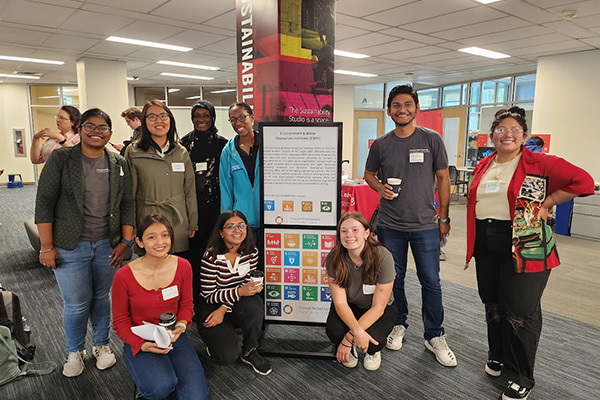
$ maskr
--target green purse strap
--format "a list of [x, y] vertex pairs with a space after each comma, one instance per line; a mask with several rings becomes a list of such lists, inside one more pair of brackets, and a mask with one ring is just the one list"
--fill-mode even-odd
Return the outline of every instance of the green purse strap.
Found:
[[43, 375], [48, 374], [52, 372], [57, 368], [57, 364], [51, 361], [48, 361], [36, 363], [32, 363], [27, 361], [20, 358], [14, 347], [10, 345], [4, 335], [0, 334], [0, 339], [6, 346], [12, 355], [25, 364], [26, 366], [22, 371], [20, 375]]

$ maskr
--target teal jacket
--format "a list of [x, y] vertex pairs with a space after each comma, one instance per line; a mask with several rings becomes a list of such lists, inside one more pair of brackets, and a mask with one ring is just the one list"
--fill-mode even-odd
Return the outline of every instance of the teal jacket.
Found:
[[[83, 201], [84, 193], [83, 170], [81, 158], [81, 143], [73, 147], [62, 148], [55, 150], [45, 164], [39, 179], [35, 211], [35, 223], [53, 223], [53, 242], [54, 246], [68, 250], [75, 249], [79, 241], [82, 230], [83, 218]], [[108, 158], [110, 196], [109, 233], [111, 246], [114, 248], [121, 240], [121, 225], [134, 225], [135, 215], [130, 171], [126, 160], [118, 154], [105, 150], [105, 154]]]
[[235, 144], [237, 134], [234, 138], [230, 139], [223, 149], [221, 154], [219, 170], [219, 178], [221, 197], [221, 212], [234, 209], [242, 212], [246, 217], [250, 226], [254, 228], [260, 227], [260, 173], [259, 164], [260, 154], [257, 157], [254, 174], [254, 184], [252, 185], [242, 159], [237, 150]]

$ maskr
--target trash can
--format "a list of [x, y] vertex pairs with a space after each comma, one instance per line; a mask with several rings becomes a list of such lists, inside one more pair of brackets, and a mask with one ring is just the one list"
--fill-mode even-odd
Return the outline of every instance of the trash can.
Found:
[[[21, 174], [10, 174], [9, 173], [8, 178], [7, 188], [20, 188], [24, 187], [24, 185], [22, 179]], [[18, 176], [18, 180], [16, 179]]]
[[555, 228], [555, 233], [565, 235], [570, 235], [572, 211], [573, 207], [573, 199], [556, 206], [556, 213], [555, 217], [556, 221]]

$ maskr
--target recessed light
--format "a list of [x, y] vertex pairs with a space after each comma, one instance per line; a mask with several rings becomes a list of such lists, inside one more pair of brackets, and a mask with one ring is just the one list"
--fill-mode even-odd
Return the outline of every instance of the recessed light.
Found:
[[155, 42], [146, 41], [134, 39], [120, 37], [114, 36], [110, 36], [105, 40], [109, 41], [121, 43], [130, 44], [149, 47], [160, 48], [164, 49], [184, 52], [188, 52], [194, 49], [192, 48], [186, 47], [166, 44]]
[[499, 59], [511, 57], [509, 55], [489, 50], [484, 49], [477, 47], [470, 47], [468, 48], [459, 49], [458, 51], [475, 55], [494, 59]]
[[159, 75], [167, 76], [176, 77], [193, 79], [204, 80], [211, 80], [215, 79], [213, 77], [209, 77], [192, 75], [179, 74], [163, 72]]
[[40, 79], [40, 77], [39, 76], [27, 75], [22, 75], [4, 74], [0, 74], [0, 77], [14, 78], [25, 79]]
[[502, 0], [475, 0], [483, 4], [488, 4], [500, 1]]
[[28, 58], [20, 57], [6, 56], [0, 55], [0, 60], [17, 61], [48, 64], [61, 65], [65, 64], [64, 63], [63, 61], [48, 60], [42, 59]]
[[215, 94], [226, 93], [230, 92], [234, 92], [238, 89], [226, 89], [222, 90], [212, 91], [209, 93]]
[[348, 75], [363, 77], [374, 77], [378, 76], [374, 74], [357, 72], [342, 70], [334, 70], [334, 74], [335, 73], [341, 74]]
[[344, 51], [335, 49], [334, 52], [335, 55], [352, 58], [359, 59], [366, 58], [370, 57], [370, 56], [362, 54]]
[[207, 66], [194, 64], [185, 63], [169, 61], [165, 60], [160, 60], [156, 62], [159, 64], [190, 68], [208, 70], [218, 71], [220, 68], [211, 66]]

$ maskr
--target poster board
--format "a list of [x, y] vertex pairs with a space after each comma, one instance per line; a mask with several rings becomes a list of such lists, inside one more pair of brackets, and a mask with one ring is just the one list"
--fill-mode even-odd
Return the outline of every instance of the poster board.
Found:
[[337, 223], [340, 217], [341, 203], [341, 155], [342, 123], [297, 124], [285, 123], [259, 123], [261, 147], [261, 189], [263, 250], [265, 265], [265, 320], [270, 323], [324, 324], [330, 308], [331, 298], [324, 266], [325, 257], [335, 245]]

